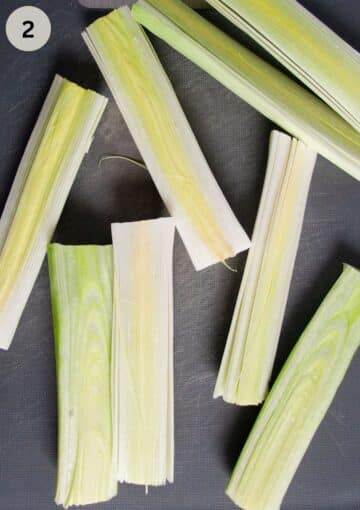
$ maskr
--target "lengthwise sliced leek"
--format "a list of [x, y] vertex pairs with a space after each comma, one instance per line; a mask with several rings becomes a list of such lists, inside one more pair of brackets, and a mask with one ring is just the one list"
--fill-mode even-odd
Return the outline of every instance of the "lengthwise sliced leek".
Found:
[[240, 405], [255, 405], [261, 403], [265, 398], [272, 370], [282, 324], [298, 246], [309, 188], [317, 155], [301, 142], [274, 130], [271, 135], [269, 159], [264, 187], [253, 236], [253, 243], [249, 253], [215, 390], [214, 397], [223, 396], [224, 400]]
[[241, 454], [226, 491], [232, 500], [244, 510], [261, 510], [278, 509], [290, 483], [317, 429], [329, 407], [352, 359], [360, 343], [360, 272], [349, 266], [345, 266], [342, 274], [325, 299], [297, 343], [276, 381], [264, 405]]
[[176, 224], [196, 269], [200, 269], [233, 256], [240, 251], [248, 249], [250, 241], [236, 219], [212, 174], [193, 134], [172, 87], [151, 45], [141, 28], [132, 18], [128, 8], [121, 8], [96, 21], [87, 28], [84, 38], [100, 68], [110, 88], [157, 187], [170, 213], [174, 217]]
[[360, 180], [360, 134], [322, 101], [307, 90], [220, 31], [197, 13], [178, 0], [140, 0], [132, 7], [132, 14], [136, 20], [206, 71], [225, 86], [284, 129], [357, 179]]
[[162, 219], [112, 225], [114, 257], [114, 314], [113, 337], [113, 418], [115, 461], [118, 481], [151, 486], [162, 485], [173, 481], [174, 455], [173, 380], [173, 260], [174, 222], [170, 217]]
[[8, 350], [26, 303], [42, 264], [49, 243], [82, 160], [89, 148], [96, 128], [106, 105], [106, 99], [92, 91], [86, 90], [56, 75], [19, 167], [0, 222], [0, 348]]
[[55, 342], [58, 401], [58, 462], [56, 503], [66, 508], [72, 505], [84, 505], [108, 500], [118, 493], [113, 461], [111, 397], [111, 350], [113, 290], [113, 259], [111, 246], [63, 246], [56, 243], [49, 246], [48, 255]]
[[291, 0], [207, 0], [210, 4], [238, 27], [246, 32], [268, 51], [319, 96], [356, 129], [360, 131], [360, 54], [308, 11], [298, 1]]

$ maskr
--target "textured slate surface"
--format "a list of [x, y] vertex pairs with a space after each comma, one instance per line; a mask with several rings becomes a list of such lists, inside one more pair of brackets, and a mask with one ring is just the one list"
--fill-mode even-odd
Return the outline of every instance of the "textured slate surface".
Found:
[[[175, 252], [175, 397], [176, 441], [175, 484], [162, 489], [151, 490], [147, 498], [141, 488], [121, 485], [117, 499], [95, 508], [114, 510], [225, 510], [235, 508], [224, 494], [225, 482], [259, 409], [233, 407], [211, 397], [246, 256], [241, 254], [233, 263], [239, 270], [235, 275], [220, 265], [196, 274], [181, 242], [177, 237]], [[49, 510], [53, 508], [56, 470], [56, 390], [47, 269], [45, 262], [10, 350], [0, 353], [0, 510]], [[80, 37], [80, 31], [99, 13], [86, 10], [74, 0], [41, 0], [30, 2], [44, 9], [52, 19], [53, 33], [48, 45], [35, 54], [19, 53], [7, 43], [4, 33], [4, 21], [14, 8], [23, 4], [23, 0], [3, 0], [0, 5], [0, 117], [2, 125], [0, 149], [0, 205], [3, 206], [26, 142], [55, 72], [105, 93], [109, 93]], [[155, 40], [155, 45], [215, 175], [235, 212], [250, 234], [253, 226], [264, 176], [270, 123], [240, 100], [161, 42]], [[276, 365], [275, 374], [323, 297], [340, 272], [343, 261], [360, 266], [360, 184], [320, 157], [314, 176]], [[138, 157], [137, 150], [119, 113], [111, 100], [90, 153], [80, 171], [56, 232], [56, 240], [65, 243], [110, 243], [109, 222], [156, 217], [167, 213], [150, 179], [143, 171], [118, 161], [109, 162], [99, 169], [96, 162], [103, 152], [119, 152]], [[360, 506], [360, 416], [359, 393], [360, 357], [357, 355], [290, 488], [284, 503], [284, 510], [358, 510]], [[305, 4], [360, 51], [360, 5], [357, 0], [306, 0]], [[241, 40], [246, 40], [216, 14], [207, 12], [208, 17]]]

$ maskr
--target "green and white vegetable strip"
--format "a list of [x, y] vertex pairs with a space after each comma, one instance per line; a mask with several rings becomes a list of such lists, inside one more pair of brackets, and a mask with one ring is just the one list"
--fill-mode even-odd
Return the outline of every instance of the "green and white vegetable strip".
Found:
[[342, 274], [325, 299], [300, 338], [277, 379], [265, 403], [236, 465], [226, 492], [235, 503], [245, 510], [270, 510], [278, 509], [290, 483], [318, 427], [329, 407], [352, 359], [360, 343], [360, 272], [349, 266], [345, 266]]
[[114, 257], [114, 314], [113, 337], [113, 418], [115, 461], [118, 481], [150, 486], [162, 485], [173, 481], [174, 459], [173, 360], [173, 250], [175, 223], [170, 217], [161, 219], [112, 225]]
[[70, 190], [83, 158], [89, 148], [96, 128], [106, 105], [106, 99], [92, 91], [86, 90], [60, 77], [56, 76], [26, 149], [18, 170], [0, 221], [0, 348], [8, 349], [10, 345], [19, 321], [46, 254], [47, 246], [50, 241]]
[[360, 176], [360, 134], [323, 102], [307, 90], [236, 42], [178, 0], [140, 0], [133, 6], [132, 13], [136, 20], [206, 71], [221, 83], [277, 124], [320, 154], [359, 180]]
[[207, 0], [210, 4], [238, 27], [246, 32], [268, 51], [356, 129], [360, 132], [360, 54], [344, 41], [319, 20], [304, 8], [301, 4], [294, 0]]
[[111, 400], [111, 350], [113, 291], [113, 259], [111, 246], [65, 246], [53, 244], [49, 246], [48, 255], [55, 342], [58, 398], [58, 463], [56, 503], [65, 507], [73, 505], [84, 505], [108, 500], [117, 494], [117, 485], [113, 461]]
[[133, 19], [128, 8], [121, 8], [94, 22], [84, 34], [84, 39], [98, 64], [111, 90], [138, 147], [145, 163], [170, 213], [174, 217], [176, 224], [196, 269], [201, 269], [217, 262], [223, 261], [241, 251], [248, 249], [250, 244], [249, 239], [239, 224], [214, 178], [204, 157], [162, 66], [142, 29]]
[[301, 232], [310, 183], [316, 160], [316, 154], [301, 142], [277, 131], [273, 131], [270, 140], [270, 150], [265, 182], [250, 249], [216, 386], [214, 397], [223, 396], [224, 400], [240, 405], [255, 405], [261, 403], [265, 398], [272, 370], [279, 338]]

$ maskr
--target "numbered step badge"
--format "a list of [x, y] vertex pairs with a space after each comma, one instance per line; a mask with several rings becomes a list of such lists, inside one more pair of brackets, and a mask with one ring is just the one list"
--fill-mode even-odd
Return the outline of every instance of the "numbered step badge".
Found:
[[14, 47], [21, 51], [30, 52], [38, 50], [44, 46], [49, 40], [51, 33], [51, 24], [49, 18], [44, 11], [39, 8], [31, 6], [24, 6], [13, 11], [8, 18], [6, 25], [6, 34], [9, 41]]

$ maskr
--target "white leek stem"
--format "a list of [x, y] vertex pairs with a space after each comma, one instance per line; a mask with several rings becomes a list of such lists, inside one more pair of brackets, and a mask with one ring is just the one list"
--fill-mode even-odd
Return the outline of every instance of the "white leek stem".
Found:
[[173, 259], [174, 223], [170, 217], [161, 219], [112, 225], [114, 256], [114, 310], [113, 333], [113, 419], [115, 462], [118, 480], [146, 486], [161, 485], [173, 481], [174, 458], [173, 377]]
[[212, 174], [191, 129], [168, 78], [154, 50], [142, 29], [131, 16], [128, 8], [122, 8], [113, 12], [90, 25], [84, 34], [84, 39], [101, 70], [111, 90], [157, 188], [179, 231], [196, 269], [200, 270], [214, 263], [224, 261], [238, 253], [249, 248], [250, 241], [238, 222]]
[[272, 370], [279, 338], [301, 232], [310, 183], [317, 155], [301, 142], [274, 130], [271, 135], [269, 159], [264, 187], [253, 236], [253, 243], [249, 252], [228, 338], [216, 385], [214, 396], [222, 396], [226, 401], [242, 405], [252, 405], [261, 403], [265, 398]]
[[94, 92], [82, 88], [60, 77], [56, 76], [26, 149], [17, 173], [0, 221], [0, 348], [8, 350], [24, 308], [41, 267], [46, 251], [81, 163], [90, 146], [96, 128], [106, 105], [107, 100]]

